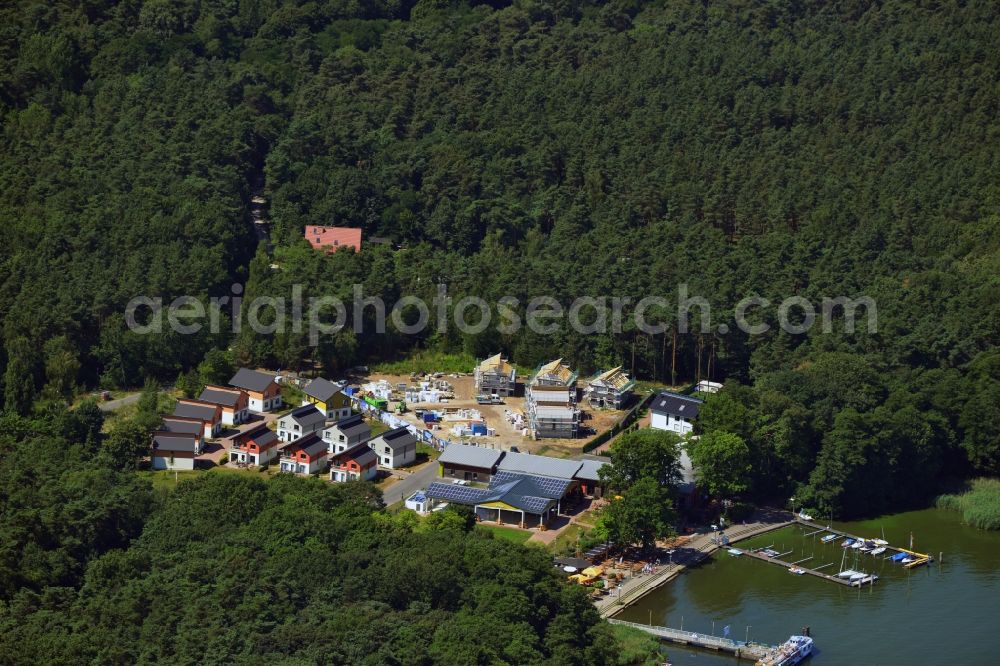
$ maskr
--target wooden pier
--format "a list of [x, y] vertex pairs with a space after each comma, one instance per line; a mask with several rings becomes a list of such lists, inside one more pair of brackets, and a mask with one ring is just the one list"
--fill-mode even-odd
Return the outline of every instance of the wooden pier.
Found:
[[626, 626], [643, 631], [652, 635], [663, 641], [671, 643], [732, 654], [739, 658], [746, 657], [756, 660], [762, 659], [776, 650], [776, 646], [765, 645], [752, 642], [747, 643], [725, 638], [659, 626], [648, 625], [609, 618], [608, 622], [619, 625]]
[[852, 586], [851, 581], [827, 574], [814, 569], [798, 566], [794, 563], [790, 563], [775, 557], [770, 557], [761, 553], [750, 550], [734, 549], [739, 551], [742, 556], [746, 556], [780, 566], [786, 569], [796, 568], [800, 570], [805, 574], [847, 586]]
[[[858, 536], [847, 533], [829, 526], [823, 526], [815, 522], [804, 520], [796, 515], [795, 522], [809, 528], [816, 530], [805, 535], [806, 537], [825, 532], [837, 535], [842, 538], [850, 538], [855, 540], [870, 541], [873, 539]], [[916, 552], [905, 548], [889, 545], [885, 545], [886, 551], [894, 551], [898, 553], [904, 553], [915, 558], [915, 561], [902, 565], [908, 569], [913, 569], [930, 563], [934, 560], [930, 555]]]

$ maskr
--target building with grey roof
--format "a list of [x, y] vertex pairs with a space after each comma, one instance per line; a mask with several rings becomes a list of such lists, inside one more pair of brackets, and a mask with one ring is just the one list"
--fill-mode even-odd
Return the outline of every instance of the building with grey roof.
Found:
[[213, 438], [222, 430], [221, 413], [221, 408], [216, 405], [198, 400], [181, 398], [178, 401], [173, 412], [173, 416], [201, 421], [203, 428], [203, 438]]
[[367, 443], [371, 438], [372, 428], [361, 415], [352, 415], [325, 428], [322, 433], [323, 440], [327, 443], [330, 454], [338, 454], [351, 449], [361, 444]]
[[188, 434], [160, 431], [153, 433], [150, 456], [151, 468], [157, 470], [169, 469], [186, 470], [193, 470], [195, 466], [195, 458], [200, 452], [198, 439], [194, 435]]
[[293, 441], [303, 436], [323, 430], [326, 422], [326, 415], [314, 406], [310, 404], [296, 408], [278, 417], [277, 422], [277, 431], [279, 439], [285, 442]]
[[380, 465], [393, 469], [412, 464], [416, 459], [416, 448], [417, 438], [404, 426], [383, 433], [372, 440], [368, 443], [378, 456]]
[[438, 459], [439, 467], [439, 475], [444, 478], [489, 482], [497, 469], [497, 465], [504, 455], [503, 451], [473, 445], [453, 443], [446, 446]]
[[229, 381], [230, 385], [247, 392], [248, 396], [248, 406], [250, 410], [261, 412], [269, 411], [280, 407], [282, 403], [280, 391], [275, 374], [258, 371], [241, 367]]
[[341, 386], [330, 381], [324, 378], [315, 378], [303, 389], [305, 394], [324, 402], [328, 400], [342, 390]]
[[662, 391], [655, 396], [650, 406], [652, 428], [670, 431], [683, 436], [693, 431], [693, 422], [697, 419], [703, 401], [697, 398], [666, 391]]
[[235, 388], [208, 385], [204, 389], [198, 399], [202, 401], [217, 405], [221, 408], [221, 420], [224, 425], [235, 425], [245, 422], [250, 416], [248, 395], [244, 390]]
[[582, 465], [581, 461], [559, 459], [546, 456], [507, 452], [497, 466], [499, 470], [564, 479], [572, 479]]
[[480, 488], [439, 481], [430, 484], [425, 494], [434, 503], [446, 502], [471, 506], [480, 520], [498, 523], [513, 523], [523, 527], [534, 527], [548, 523], [552, 516], [558, 514], [562, 499], [572, 487], [572, 480], [497, 471], [488, 488]]

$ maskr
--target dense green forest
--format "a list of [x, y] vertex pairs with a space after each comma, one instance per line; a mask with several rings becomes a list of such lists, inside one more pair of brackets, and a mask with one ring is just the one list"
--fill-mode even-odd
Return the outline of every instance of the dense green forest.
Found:
[[546, 550], [512, 544], [473, 527], [472, 515], [449, 510], [420, 521], [410, 511], [394, 516], [381, 510], [381, 495], [369, 484], [335, 484], [283, 475], [267, 481], [248, 474], [208, 473], [164, 495], [132, 472], [117, 470], [102, 457], [101, 439], [87, 438], [87, 412], [49, 420], [4, 417], [0, 464], [0, 659], [4, 663], [174, 663], [486, 664], [619, 665], [614, 637], [580, 587], [568, 585], [554, 570]]
[[[786, 495], [803, 482], [807, 500], [844, 515], [922, 500], [940, 476], [1000, 473], [1000, 436], [992, 414], [1000, 401], [997, 152], [1000, 103], [997, 5], [988, 1], [804, 1], [476, 3], [450, 2], [93, 2], [80, 4], [19, 1], [0, 8], [0, 313], [5, 408], [22, 414], [68, 398], [77, 386], [140, 385], [147, 376], [170, 382], [213, 350], [231, 348], [234, 362], [294, 368], [315, 361], [330, 372], [422, 348], [479, 355], [502, 349], [524, 367], [561, 355], [585, 373], [622, 362], [636, 376], [678, 385], [703, 376], [742, 384], [707, 410], [704, 428], [738, 436], [752, 460], [754, 495]], [[680, 282], [713, 304], [713, 326], [679, 335], [672, 307], [654, 314], [667, 330], [651, 336], [626, 323], [622, 333], [582, 336], [565, 327], [554, 335], [436, 332], [416, 336], [340, 333], [311, 348], [302, 332], [139, 336], [124, 330], [124, 305], [134, 295], [228, 295], [232, 283], [246, 283], [246, 296], [291, 294], [292, 284], [346, 298], [355, 283], [391, 302], [405, 293], [430, 297], [439, 283], [453, 295], [553, 297], [674, 295]], [[763, 311], [772, 328], [767, 334], [718, 333], [740, 299], [754, 293], [773, 300], [868, 295], [878, 304], [878, 327], [789, 335], [776, 330], [774, 309]], [[328, 257], [312, 251], [300, 236], [304, 224], [350, 225], [393, 242]], [[256, 244], [249, 213], [250, 194], [261, 177], [273, 225], [274, 257]]]

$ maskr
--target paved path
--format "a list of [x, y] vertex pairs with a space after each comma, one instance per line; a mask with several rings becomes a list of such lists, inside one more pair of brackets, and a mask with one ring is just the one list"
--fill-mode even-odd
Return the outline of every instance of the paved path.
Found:
[[426, 488], [436, 477], [438, 469], [437, 461], [430, 461], [387, 487], [383, 492], [383, 499], [386, 506], [390, 505], [408, 498], [415, 490]]
[[116, 410], [127, 405], [135, 403], [139, 400], [141, 393], [134, 393], [118, 399], [98, 403], [98, 406], [101, 411], [108, 412]]
[[232, 438], [245, 431], [256, 427], [262, 424], [269, 424], [275, 421], [282, 412], [268, 412], [263, 414], [253, 413], [252, 421], [233, 426], [226, 426], [219, 437], [205, 442], [204, 453], [197, 457], [196, 460], [203, 461], [203, 465], [209, 466], [221, 464], [228, 459], [228, 450], [232, 443]]
[[[688, 568], [706, 558], [721, 547], [712, 541], [716, 534], [710, 532], [703, 534], [698, 534], [683, 546], [676, 549], [670, 559], [672, 563], [661, 567], [652, 574], [634, 577], [626, 580], [616, 589], [606, 596], [596, 600], [595, 604], [603, 617], [609, 617], [617, 613], [646, 594], [668, 582]], [[793, 523], [791, 515], [786, 512], [769, 512], [758, 516], [755, 522], [747, 524], [730, 526], [725, 532], [732, 543], [784, 527]]]

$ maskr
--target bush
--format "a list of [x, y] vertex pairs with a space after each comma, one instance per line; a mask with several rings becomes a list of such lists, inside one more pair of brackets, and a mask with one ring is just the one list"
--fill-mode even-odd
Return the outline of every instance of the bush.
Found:
[[621, 625], [610, 625], [615, 639], [617, 650], [617, 658], [614, 663], [620, 666], [657, 666], [663, 662], [663, 656], [660, 650], [660, 643], [655, 637], [641, 630]]
[[964, 522], [979, 529], [1000, 530], [1000, 479], [975, 479], [966, 491], [959, 493], [942, 495], [937, 498], [936, 507], [958, 511], [962, 513]]
[[744, 502], [733, 502], [726, 512], [727, 519], [731, 524], [742, 521], [751, 517], [754, 512], [754, 507], [752, 504]]

